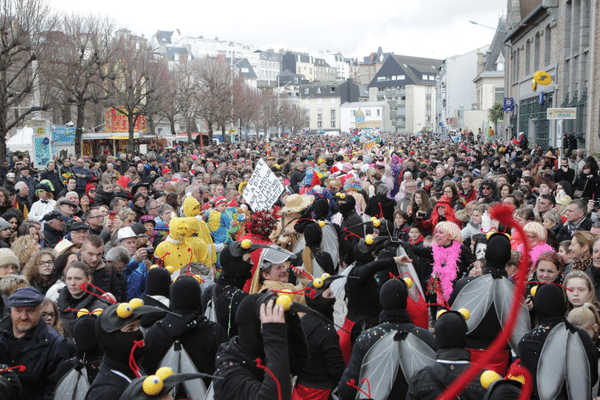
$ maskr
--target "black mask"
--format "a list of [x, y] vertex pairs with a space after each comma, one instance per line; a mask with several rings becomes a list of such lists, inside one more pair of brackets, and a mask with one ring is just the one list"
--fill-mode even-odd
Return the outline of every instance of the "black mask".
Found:
[[[143, 340], [143, 333], [139, 330], [132, 332], [122, 332], [120, 330], [109, 334], [105, 334], [100, 340], [100, 344], [105, 351], [105, 355], [112, 360], [128, 365], [130, 353], [135, 341]], [[144, 347], [137, 347], [134, 352], [134, 357], [137, 361], [144, 355]]]
[[316, 296], [315, 299], [311, 299], [308, 297], [306, 297], [306, 302], [309, 307], [323, 315], [326, 318], [331, 321], [333, 321], [333, 317], [334, 305], [337, 299], [333, 298], [325, 298], [322, 296]]

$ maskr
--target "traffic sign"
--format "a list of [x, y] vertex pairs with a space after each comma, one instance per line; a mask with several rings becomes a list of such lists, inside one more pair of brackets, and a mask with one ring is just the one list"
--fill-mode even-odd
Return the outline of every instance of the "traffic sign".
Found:
[[547, 111], [547, 119], [576, 119], [577, 117], [577, 109], [575, 108], [548, 108]]

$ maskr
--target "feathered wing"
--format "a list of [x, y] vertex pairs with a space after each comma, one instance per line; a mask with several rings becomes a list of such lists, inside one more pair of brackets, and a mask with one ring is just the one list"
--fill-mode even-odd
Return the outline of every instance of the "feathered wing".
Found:
[[409, 332], [404, 339], [399, 340], [400, 346], [400, 365], [406, 381], [409, 382], [414, 373], [428, 366], [434, 365], [436, 362], [436, 352], [427, 344], [417, 336]]
[[[509, 316], [511, 301], [512, 303], [514, 289], [514, 285], [507, 277], [503, 277], [500, 279], [494, 279], [494, 289], [493, 300], [498, 320], [503, 327]], [[524, 301], [522, 301], [519, 310], [519, 315], [511, 336], [509, 343], [515, 354], [519, 355], [518, 344], [523, 337], [531, 330], [529, 313]]]
[[58, 400], [84, 400], [89, 389], [90, 385], [88, 381], [86, 368], [84, 365], [82, 369], [73, 368], [65, 375], [61, 378], [56, 387], [54, 394], [53, 399]]
[[326, 225], [322, 229], [323, 236], [322, 237], [321, 248], [324, 252], [329, 253], [333, 261], [334, 267], [336, 271], [339, 263], [339, 245], [337, 233], [331, 222], [326, 222]]
[[[400, 348], [399, 344], [394, 338], [398, 331], [392, 330], [380, 338], [365, 355], [362, 363], [359, 380], [356, 384], [367, 394], [370, 388], [371, 398], [374, 400], [382, 400], [387, 399], [390, 392], [396, 379], [399, 366]], [[362, 392], [358, 391], [356, 399], [364, 398]], [[369, 384], [365, 381], [365, 377], [368, 380]]]
[[[416, 284], [421, 296], [426, 299], [419, 277], [412, 263], [407, 263], [402, 266], [399, 265], [397, 266], [399, 274], [400, 275], [404, 273], [408, 273], [413, 281], [414, 284]], [[407, 255], [406, 251], [402, 246], [398, 246], [397, 252], [397, 256]]]
[[453, 310], [458, 310], [465, 307], [470, 313], [470, 317], [466, 322], [470, 334], [481, 322], [491, 306], [493, 299], [494, 278], [491, 275], [487, 274], [474, 279], [465, 285], [456, 297], [451, 308]]
[[[169, 367], [175, 373], [198, 373], [198, 370], [185, 350], [177, 340], [167, 352], [161, 361], [160, 366], [163, 367]], [[188, 380], [183, 383], [188, 398], [197, 399], [204, 399], [206, 395], [206, 388], [202, 379], [198, 378], [199, 379]], [[176, 388], [175, 387], [171, 393], [174, 397], [176, 393]]]
[[[537, 366], [537, 375], [536, 377], [538, 393], [540, 399], [555, 399], [560, 393], [565, 378], [566, 370], [566, 355], [568, 338], [570, 333], [563, 322], [555, 326], [548, 335], [541, 351]], [[577, 373], [581, 368], [581, 359], [579, 359], [577, 369], [573, 372]]]
[[578, 333], [569, 330], [566, 347], [566, 379], [568, 396], [570, 400], [583, 399], [591, 399], [591, 370], [585, 348]]

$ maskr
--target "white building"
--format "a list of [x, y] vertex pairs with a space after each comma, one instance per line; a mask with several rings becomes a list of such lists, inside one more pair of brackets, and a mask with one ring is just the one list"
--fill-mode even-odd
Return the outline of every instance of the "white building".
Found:
[[488, 50], [489, 46], [485, 46], [467, 53], [447, 58], [443, 61], [436, 84], [437, 91], [436, 124], [437, 131], [441, 133], [447, 132], [448, 130], [462, 128], [464, 127], [464, 112], [472, 109], [476, 106], [477, 100], [476, 85], [473, 81], [478, 74], [478, 54], [484, 53]]
[[384, 101], [376, 102], [351, 102], [345, 103], [340, 106], [340, 116], [339, 121], [341, 132], [348, 132], [355, 129], [379, 129], [382, 131], [391, 131], [391, 122], [389, 116], [389, 109], [388, 102]]

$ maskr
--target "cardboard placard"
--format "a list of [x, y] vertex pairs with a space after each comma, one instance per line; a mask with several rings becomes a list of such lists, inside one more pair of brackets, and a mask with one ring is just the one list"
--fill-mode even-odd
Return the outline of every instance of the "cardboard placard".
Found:
[[253, 173], [243, 192], [243, 198], [245, 199], [252, 211], [258, 211], [267, 210], [272, 207], [284, 190], [284, 186], [282, 184], [264, 161], [264, 160], [260, 158]]

